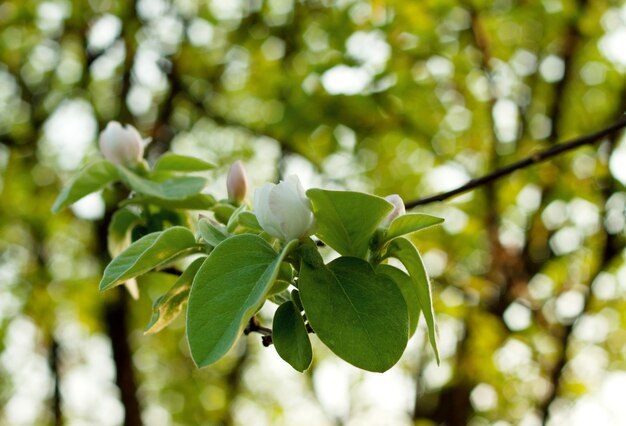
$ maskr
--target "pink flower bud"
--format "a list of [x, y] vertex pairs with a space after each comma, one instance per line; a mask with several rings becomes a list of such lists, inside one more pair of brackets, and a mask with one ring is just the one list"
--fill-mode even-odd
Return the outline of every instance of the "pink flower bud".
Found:
[[101, 133], [99, 139], [99, 143], [100, 149], [106, 159], [115, 164], [125, 166], [132, 166], [142, 161], [144, 150], [143, 141], [138, 131], [132, 126], [127, 124], [124, 128], [120, 123], [112, 120]]
[[385, 197], [386, 200], [391, 203], [394, 207], [393, 211], [389, 214], [383, 222], [382, 226], [386, 228], [398, 217], [405, 214], [406, 212], [404, 203], [402, 199], [398, 194], [392, 194]]
[[242, 203], [246, 197], [248, 184], [246, 173], [243, 163], [239, 160], [236, 160], [230, 167], [227, 177], [227, 190], [229, 199], [237, 203]]

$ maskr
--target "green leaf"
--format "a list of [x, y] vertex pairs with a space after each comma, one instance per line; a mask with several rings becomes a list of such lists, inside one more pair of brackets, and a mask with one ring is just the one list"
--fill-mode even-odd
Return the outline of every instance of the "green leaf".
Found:
[[298, 243], [293, 241], [286, 245], [280, 255], [275, 252], [269, 244], [259, 237], [251, 234], [243, 234], [226, 239], [213, 250], [195, 277], [190, 294], [187, 315], [187, 335], [192, 357], [197, 366], [201, 367], [209, 365], [224, 356], [233, 345], [249, 320], [263, 304], [278, 274], [281, 262], [290, 249]]
[[135, 204], [144, 205], [149, 204], [169, 209], [209, 210], [215, 203], [215, 199], [211, 195], [200, 193], [179, 200], [163, 199], [155, 197], [139, 195], [124, 201], [121, 205], [128, 205]]
[[227, 224], [226, 222], [226, 227], [227, 231], [234, 233], [235, 230], [238, 224], [238, 217], [241, 212], [243, 212], [246, 207], [246, 206], [242, 204], [238, 207], [234, 211], [229, 218]]
[[216, 219], [220, 222], [224, 224], [228, 223], [231, 217], [236, 210], [236, 208], [230, 204], [220, 203], [216, 203], [212, 208]]
[[210, 245], [214, 247], [216, 246], [228, 237], [228, 233], [223, 225], [217, 225], [213, 224], [207, 219], [202, 218], [198, 223], [198, 230], [202, 238]]
[[409, 336], [411, 336], [415, 333], [418, 323], [421, 310], [416, 286], [414, 286], [410, 276], [399, 269], [390, 265], [382, 264], [376, 267], [376, 272], [386, 275], [394, 281], [401, 291], [408, 309], [409, 319]]
[[267, 300], [277, 305], [280, 305], [288, 301], [291, 301], [290, 293], [286, 290], [279, 292], [273, 292], [278, 287], [282, 287], [284, 282], [285, 281], [277, 280], [268, 294]]
[[254, 231], [263, 231], [262, 227], [259, 224], [255, 214], [250, 211], [242, 211], [238, 214], [238, 218], [237, 218], [239, 225]]
[[[362, 369], [378, 372], [386, 371], [398, 361], [407, 344], [409, 319], [406, 305], [402, 293], [393, 281], [385, 275], [375, 273], [371, 265], [364, 260], [352, 257], [341, 257], [333, 261], [326, 267], [320, 260], [309, 262], [304, 256], [300, 271], [299, 286], [300, 297], [308, 320], [320, 339], [324, 343], [337, 355], [348, 362]], [[316, 249], [309, 248], [310, 253]]]
[[192, 282], [198, 270], [206, 259], [206, 256], [193, 261], [165, 294], [155, 300], [152, 309], [152, 315], [151, 320], [144, 332], [146, 334], [152, 334], [160, 331], [178, 317], [187, 301], [189, 294]]
[[438, 363], [440, 362], [437, 344], [437, 333], [431, 291], [431, 285], [422, 260], [417, 248], [408, 240], [404, 238], [397, 238], [391, 242], [386, 257], [395, 257], [403, 263], [409, 273], [415, 287], [422, 312], [426, 321], [430, 342], [435, 354]]
[[121, 253], [124, 249], [130, 245], [131, 241], [131, 232], [133, 227], [142, 221], [140, 217], [136, 212], [126, 208], [122, 208], [114, 213], [109, 224], [107, 245], [110, 256], [114, 257]]
[[216, 167], [214, 164], [198, 158], [187, 156], [171, 153], [167, 153], [161, 156], [155, 165], [154, 170], [156, 172], [190, 172], [210, 170]]
[[302, 372], [308, 368], [312, 361], [312, 349], [307, 330], [300, 312], [291, 300], [280, 305], [275, 314], [273, 321], [272, 339], [277, 352], [281, 358], [287, 362], [296, 370]]
[[445, 219], [425, 214], [417, 213], [408, 214], [397, 217], [390, 225], [384, 236], [384, 240], [389, 241], [398, 237], [416, 232], [423, 229], [442, 223]]
[[142, 177], [124, 167], [118, 166], [117, 168], [126, 184], [136, 192], [143, 195], [168, 200], [183, 200], [189, 197], [200, 193], [206, 184], [206, 179], [198, 176], [189, 176], [173, 177], [161, 182], [156, 182]]
[[160, 232], [154, 232], [143, 237], [133, 243], [117, 257], [111, 261], [105, 270], [99, 287], [101, 291], [105, 290], [120, 284], [129, 279], [145, 273], [156, 267], [166, 263], [184, 254], [189, 254], [202, 248], [196, 242], [193, 233], [184, 227], [176, 226]]
[[342, 255], [359, 257], [364, 258], [367, 254], [370, 241], [380, 223], [393, 209], [393, 205], [382, 198], [364, 193], [343, 191], [330, 191], [318, 189], [312, 189], [306, 192], [311, 201], [316, 221], [316, 235], [324, 242]]
[[101, 189], [107, 185], [120, 179], [120, 177], [114, 165], [105, 160], [101, 160], [88, 165], [80, 171], [73, 181], [63, 189], [56, 199], [52, 208], [52, 212], [56, 213], [87, 195]]

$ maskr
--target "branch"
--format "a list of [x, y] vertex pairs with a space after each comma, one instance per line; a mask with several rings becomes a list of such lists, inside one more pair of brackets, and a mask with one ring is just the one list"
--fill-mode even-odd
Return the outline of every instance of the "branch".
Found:
[[52, 409], [53, 413], [54, 425], [59, 426], [63, 425], [62, 401], [60, 388], [59, 359], [59, 345], [56, 339], [52, 336], [50, 343], [50, 347], [48, 357], [49, 368], [52, 374], [53, 382]]
[[620, 119], [608, 127], [594, 133], [574, 139], [570, 141], [555, 145], [547, 149], [538, 152], [526, 158], [499, 169], [493, 172], [478, 178], [472, 179], [467, 183], [453, 190], [420, 199], [409, 201], [404, 204], [407, 209], [436, 202], [443, 201], [482, 186], [506, 176], [516, 171], [542, 162], [546, 160], [585, 145], [590, 145], [613, 133], [626, 127], [626, 115], [623, 115]]
[[253, 332], [257, 332], [257, 333], [261, 334], [263, 346], [267, 347], [272, 344], [272, 330], [266, 327], [261, 326], [256, 318], [257, 317], [252, 317], [244, 330], [244, 334], [248, 335]]
[[[252, 317], [243, 332], [245, 336], [251, 333], [255, 332], [260, 334], [262, 338], [262, 342], [263, 346], [267, 347], [273, 344], [272, 335], [272, 330], [269, 328], [260, 325], [256, 317]], [[316, 334], [312, 328], [308, 322], [305, 324], [308, 334]]]

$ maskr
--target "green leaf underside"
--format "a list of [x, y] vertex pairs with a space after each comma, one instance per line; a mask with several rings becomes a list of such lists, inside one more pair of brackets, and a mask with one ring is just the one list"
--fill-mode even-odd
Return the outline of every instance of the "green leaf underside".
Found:
[[312, 189], [306, 192], [311, 201], [316, 222], [316, 235], [324, 242], [342, 255], [359, 257], [364, 258], [367, 254], [369, 243], [374, 233], [381, 222], [393, 209], [393, 205], [382, 198], [364, 193], [345, 191], [332, 191], [317, 189]]
[[187, 301], [193, 279], [200, 267], [206, 259], [206, 256], [195, 260], [189, 265], [168, 291], [154, 302], [152, 309], [152, 317], [150, 322], [143, 333], [150, 334], [159, 332], [177, 318], [182, 311], [184, 306]]
[[281, 262], [286, 254], [297, 241], [287, 244], [280, 255], [275, 252], [269, 244], [259, 237], [251, 234], [243, 234], [226, 239], [213, 250], [198, 272], [192, 284], [187, 313], [187, 335], [192, 357], [197, 366], [201, 367], [209, 365], [224, 356], [237, 340], [248, 321], [263, 304], [269, 291], [277, 276]]
[[272, 339], [277, 352], [281, 358], [287, 362], [296, 370], [302, 372], [308, 368], [312, 361], [312, 349], [310, 340], [305, 325], [303, 318], [293, 301], [287, 301], [279, 306], [275, 314], [273, 321]]
[[386, 371], [398, 361], [406, 346], [408, 339], [408, 314], [403, 295], [391, 279], [384, 275], [375, 273], [370, 264], [364, 260], [352, 257], [341, 257], [330, 263], [327, 267], [317, 262], [310, 263], [303, 260], [301, 266], [299, 284], [300, 295], [308, 320], [318, 336], [334, 353], [351, 364], [363, 369], [376, 372]]
[[155, 165], [154, 171], [159, 172], [192, 172], [209, 170], [215, 168], [214, 164], [198, 158], [182, 155], [171, 153], [167, 153], [161, 156]]
[[223, 225], [216, 225], [212, 224], [209, 220], [205, 219], [201, 219], [198, 223], [198, 230], [202, 238], [210, 245], [214, 247], [216, 246], [228, 237], [226, 229]]
[[136, 241], [132, 244], [117, 257], [113, 259], [105, 269], [100, 285], [100, 291], [105, 290], [120, 284], [129, 279], [145, 273], [182, 255], [190, 253], [198, 249], [193, 233], [184, 227], [176, 226], [162, 231], [149, 234]]
[[80, 171], [76, 177], [61, 192], [55, 201], [51, 211], [55, 213], [70, 205], [93, 192], [97, 191], [109, 184], [120, 179], [120, 177], [114, 165], [105, 160], [101, 160], [88, 165]]
[[421, 311], [419, 299], [416, 286], [413, 283], [410, 276], [409, 276], [401, 270], [390, 265], [382, 264], [376, 267], [376, 272], [387, 276], [393, 280], [399, 288], [403, 295], [407, 306], [409, 318], [409, 336], [413, 336], [417, 327]]
[[141, 222], [141, 218], [133, 211], [126, 208], [122, 208], [113, 214], [108, 228], [108, 237], [107, 244], [109, 253], [111, 257], [115, 257], [130, 245], [132, 228], [137, 224]]
[[123, 167], [119, 166], [118, 169], [123, 179], [128, 185], [131, 188], [138, 193], [147, 196], [168, 200], [183, 200], [200, 193], [206, 184], [206, 179], [198, 176], [189, 176], [173, 177], [161, 182], [156, 182], [146, 179]]
[[397, 217], [391, 224], [385, 234], [385, 240], [389, 241], [398, 237], [416, 232], [421, 230], [444, 222], [445, 219], [425, 214], [417, 213], [408, 214]]
[[391, 242], [387, 253], [387, 257], [395, 257], [403, 263], [409, 273], [417, 292], [419, 303], [427, 325], [429, 340], [434, 351], [438, 364], [440, 360], [437, 345], [437, 338], [436, 325], [432, 300], [431, 289], [431, 285], [420, 255], [416, 247], [408, 240], [404, 238], [397, 238]]

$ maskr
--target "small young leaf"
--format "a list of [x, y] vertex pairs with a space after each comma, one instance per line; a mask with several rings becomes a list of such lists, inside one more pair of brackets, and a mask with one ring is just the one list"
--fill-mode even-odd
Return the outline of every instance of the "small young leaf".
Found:
[[282, 359], [289, 363], [296, 370], [302, 372], [308, 368], [312, 361], [312, 348], [304, 322], [300, 312], [291, 300], [280, 305], [275, 314], [273, 321], [273, 326], [272, 339], [276, 350]]
[[273, 287], [268, 294], [268, 300], [273, 303], [277, 305], [281, 305], [286, 302], [291, 301], [290, 293], [289, 292], [285, 290], [277, 293], [272, 293], [272, 290], [276, 287], [277, 283], [280, 283], [280, 280], [277, 280], [274, 285]]
[[161, 182], [156, 182], [142, 177], [130, 170], [124, 167], [118, 166], [117, 168], [126, 184], [136, 192], [145, 196], [153, 197], [168, 200], [183, 200], [189, 197], [200, 193], [206, 184], [206, 179], [198, 176], [191, 176], [173, 177]]
[[221, 203], [216, 203], [212, 208], [216, 219], [220, 222], [224, 224], [228, 223], [231, 217], [236, 210], [236, 208], [229, 204]]
[[238, 221], [240, 225], [251, 230], [257, 231], [261, 231], [263, 230], [258, 221], [255, 214], [250, 211], [241, 211], [238, 216]]
[[149, 234], [136, 241], [109, 263], [105, 270], [99, 287], [101, 291], [105, 290], [120, 284], [129, 279], [145, 273], [158, 266], [166, 263], [184, 254], [189, 254], [195, 251], [199, 251], [200, 247], [196, 242], [193, 233], [184, 227], [177, 226], [162, 231]]
[[411, 234], [418, 231], [444, 222], [445, 219], [425, 214], [417, 213], [411, 213], [413, 214], [408, 214], [397, 217], [390, 225], [385, 235], [384, 240], [389, 241], [403, 235]]
[[197, 366], [201, 367], [209, 365], [224, 356], [236, 341], [249, 320], [263, 304], [277, 276], [281, 262], [290, 249], [297, 244], [295, 240], [285, 246], [279, 256], [272, 247], [260, 237], [250, 234], [241, 234], [225, 240], [213, 250], [198, 272], [192, 284], [187, 313], [187, 335], [192, 357]]
[[413, 284], [411, 277], [398, 268], [385, 264], [381, 264], [376, 267], [376, 272], [386, 275], [394, 281], [401, 291], [404, 297], [407, 306], [409, 317], [409, 336], [411, 336], [415, 333], [418, 323], [421, 311], [420, 304], [417, 292], [417, 289]]
[[404, 238], [397, 238], [392, 241], [387, 252], [387, 257], [395, 257], [403, 263], [409, 273], [415, 287], [422, 312], [426, 321], [430, 342], [435, 354], [438, 363], [440, 362], [437, 344], [437, 330], [432, 302], [431, 285], [420, 255], [416, 247], [408, 240]]
[[206, 259], [206, 256], [193, 261], [165, 294], [155, 300], [152, 309], [152, 317], [150, 322], [143, 333], [147, 334], [152, 334], [160, 331], [178, 317], [187, 301], [192, 282], [199, 268]]
[[112, 258], [119, 254], [131, 244], [131, 232], [133, 227], [142, 221], [138, 214], [133, 211], [126, 208], [122, 208], [113, 214], [108, 229], [108, 242], [107, 242], [109, 254]]
[[105, 160], [101, 160], [88, 165], [80, 171], [73, 181], [63, 189], [56, 199], [52, 208], [52, 212], [56, 213], [87, 195], [101, 189], [107, 185], [120, 179], [119, 175], [114, 165]]
[[198, 230], [202, 238], [210, 245], [214, 247], [216, 246], [228, 237], [228, 233], [223, 225], [213, 224], [207, 219], [202, 218], [198, 223]]
[[171, 153], [166, 153], [160, 157], [155, 165], [154, 170], [156, 172], [190, 172], [210, 170], [216, 167], [214, 164], [198, 158], [187, 156]]
[[[311, 263], [303, 260], [300, 267], [299, 292], [307, 318], [319, 338], [337, 355], [348, 362], [358, 367], [369, 371], [380, 372], [386, 371], [398, 361], [406, 346], [408, 339], [409, 317], [403, 295], [394, 282], [385, 275], [375, 273], [371, 265], [364, 260], [352, 257], [339, 257], [326, 266], [317, 262]], [[307, 249], [312, 252], [317, 250], [313, 248]]]
[[270, 290], [268, 292], [268, 296], [272, 296], [283, 293], [284, 292], [289, 288], [290, 284], [289, 282], [280, 279], [276, 279]]
[[291, 291], [291, 299], [294, 303], [300, 312], [304, 311], [300, 297], [299, 292], [295, 289]]
[[234, 210], [234, 211], [229, 218], [227, 223], [226, 224], [226, 228], [228, 232], [234, 232], [238, 224], [238, 217], [241, 212], [243, 212], [246, 207], [244, 204], [242, 204]]
[[393, 209], [393, 205], [384, 199], [376, 196], [357, 192], [341, 191], [332, 191], [317, 189], [312, 189], [306, 192], [311, 201], [316, 222], [316, 234], [321, 240], [344, 256], [353, 256], [363, 258], [367, 255], [370, 241], [380, 223]]

